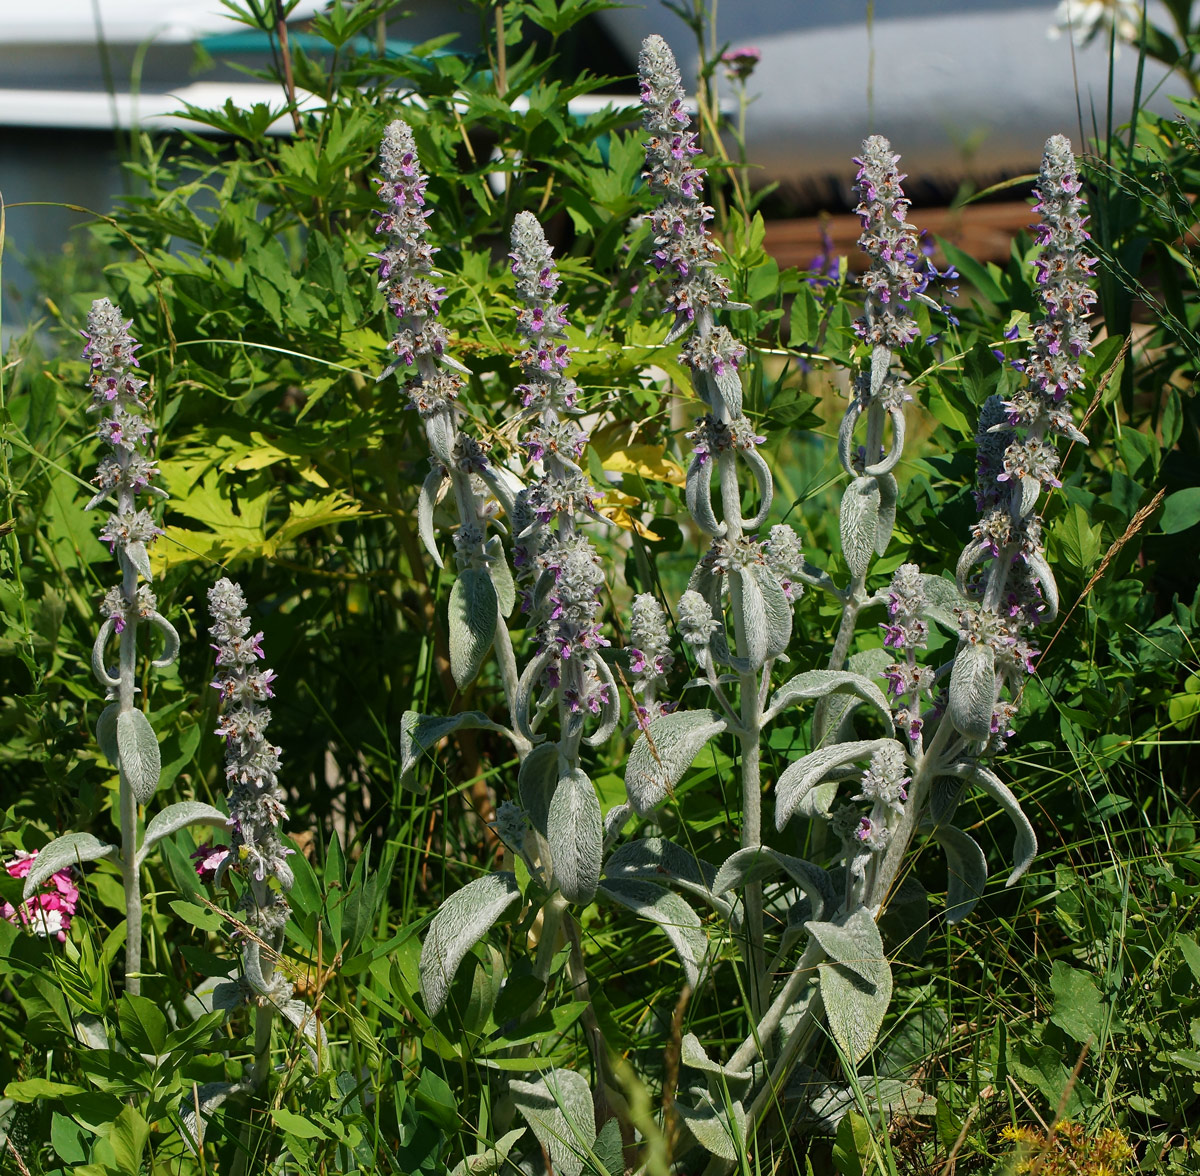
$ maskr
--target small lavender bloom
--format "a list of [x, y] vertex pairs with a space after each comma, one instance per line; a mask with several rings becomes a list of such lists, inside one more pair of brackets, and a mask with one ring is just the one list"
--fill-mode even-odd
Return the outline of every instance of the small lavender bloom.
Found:
[[925, 648], [928, 636], [928, 625], [922, 616], [928, 604], [919, 567], [915, 564], [908, 563], [900, 566], [894, 575], [888, 594], [888, 609], [889, 621], [880, 625], [885, 631], [884, 646], [900, 650]]
[[747, 81], [762, 58], [762, 54], [760, 50], [754, 47], [745, 46], [725, 51], [720, 58], [727, 77], [732, 82], [743, 82]]
[[855, 188], [861, 198], [856, 210], [863, 225], [858, 244], [873, 262], [861, 281], [867, 292], [865, 315], [854, 323], [856, 332], [871, 344], [898, 351], [916, 338], [919, 330], [907, 307], [911, 299], [924, 291], [928, 279], [918, 270], [921, 254], [915, 227], [905, 220], [910, 205], [900, 184], [905, 177], [895, 166], [900, 159], [884, 136], [874, 135], [864, 141], [862, 156], [854, 158], [859, 167]]
[[[267, 741], [266, 734], [271, 715], [264, 703], [273, 696], [274, 672], [257, 668], [263, 656], [261, 631], [252, 635], [245, 596], [238, 585], [223, 577], [208, 592], [217, 671], [213, 685], [220, 695], [223, 710], [217, 732], [226, 739], [225, 776], [230, 789], [228, 801], [232, 834], [229, 863], [244, 868], [250, 881], [241, 903], [248, 927], [271, 946], [278, 946], [290, 909], [285, 893], [294, 882], [279, 828], [287, 816], [284, 791], [278, 780], [281, 749]], [[280, 889], [269, 886], [273, 878]]]
[[685, 105], [680, 73], [670, 49], [662, 38], [654, 34], [645, 39], [639, 57], [639, 77], [645, 129], [650, 133], [643, 179], [662, 201], [649, 217], [655, 235], [652, 261], [659, 272], [667, 270], [674, 280], [666, 304], [675, 317], [674, 332], [683, 329], [702, 309], [724, 307], [729, 301], [729, 284], [713, 269], [719, 251], [705, 227], [714, 210], [703, 202], [704, 169], [692, 166], [693, 157], [700, 153]]

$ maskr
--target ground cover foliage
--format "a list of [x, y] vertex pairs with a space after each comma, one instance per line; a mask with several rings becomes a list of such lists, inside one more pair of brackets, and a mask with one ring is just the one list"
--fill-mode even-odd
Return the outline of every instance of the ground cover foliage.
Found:
[[[981, 846], [992, 876], [967, 918], [936, 842], [918, 837], [879, 922], [891, 999], [875, 1033], [813, 1027], [801, 1086], [747, 1121], [739, 1067], [720, 1067], [761, 1013], [763, 970], [737, 927], [726, 934], [699, 860], [721, 865], [742, 847], [745, 741], [718, 736], [626, 830], [661, 851], [602, 883], [578, 853], [546, 894], [501, 817], [542, 754], [514, 741], [503, 665], [451, 619], [477, 575], [456, 574], [455, 490], [421, 505], [433, 434], [394, 376], [379, 382], [394, 328], [378, 286], [380, 141], [395, 118], [407, 121], [419, 157], [448, 355], [462, 364], [459, 420], [499, 467], [523, 468], [531, 313], [508, 255], [522, 213], [546, 226], [570, 319], [564, 339], [589, 441], [580, 459], [607, 525], [580, 523], [599, 557], [598, 611], [621, 724], [597, 751], [572, 744], [555, 829], [580, 827], [626, 802], [630, 765], [663, 769], [629, 710], [650, 675], [629, 653], [635, 592], [676, 607], [708, 542], [697, 526], [692, 444], [701, 406], [664, 311], [674, 288], [649, 264], [657, 203], [636, 110], [575, 116], [567, 104], [604, 80], [561, 70], [555, 53], [594, 4], [527, 0], [479, 8], [486, 51], [476, 58], [436, 42], [390, 58], [376, 53], [380, 4], [336, 5], [310, 29], [327, 48], [287, 46], [278, 108], [193, 112], [219, 134], [142, 140], [130, 165], [134, 194], [88, 230], [104, 268], [56, 292], [37, 331], [10, 343], [4, 362], [1, 709], [3, 798], [0, 946], [4, 1163], [27, 1172], [611, 1172], [808, 1172], [1200, 1171], [1189, 1127], [1200, 1108], [1200, 867], [1190, 755], [1200, 700], [1196, 647], [1199, 420], [1193, 395], [1200, 311], [1190, 234], [1197, 183], [1195, 102], [1098, 137], [1082, 160], [1100, 291], [1074, 417], [1088, 422], [1040, 507], [1061, 609], [1042, 632], [1006, 753], [991, 761], [1035, 827], [1040, 855], [1011, 889], [1012, 825], [987, 797], [964, 796], [953, 819]], [[977, 420], [989, 396], [1013, 397], [1039, 310], [1035, 238], [1018, 238], [1007, 266], [983, 265], [943, 244], [963, 286], [950, 314], [914, 300], [916, 338], [890, 358], [912, 397], [890, 541], [878, 556], [843, 550], [842, 392], [873, 360], [854, 328], [864, 294], [844, 264], [780, 272], [731, 139], [714, 138], [720, 55], [691, 10], [706, 60], [698, 116], [731, 337], [743, 347], [741, 409], [775, 478], [767, 527], [786, 520], [801, 539], [807, 579], [883, 592], [904, 563], [950, 582], [976, 517]], [[100, 722], [107, 694], [90, 669], [115, 562], [86, 506], [101, 456], [79, 334], [99, 296], [122, 308], [149, 384], [163, 533], [148, 550], [158, 611], [180, 634], [174, 665], [143, 642], [122, 706], [148, 718], [160, 763], [139, 844], [142, 961], [128, 977], [129, 888], [116, 854], [72, 853], [35, 911], [23, 906], [31, 853], [72, 829], [106, 847], [121, 838], [122, 783]], [[219, 848], [191, 854], [213, 830], [180, 823], [152, 838], [153, 814], [187, 802], [226, 810], [228, 709], [241, 684], [211, 689], [209, 589], [221, 575], [236, 580], [274, 675], [270, 733], [287, 808], [285, 872], [219, 869]], [[769, 685], [826, 668], [846, 604], [811, 585], [792, 611], [789, 657]], [[768, 805], [786, 768], [821, 744], [804, 684], [760, 745]], [[488, 915], [447, 971], [421, 961], [446, 898], [490, 886]], [[826, 882], [794, 860], [837, 861], [840, 843], [818, 820], [763, 835], [815, 902]], [[707, 675], [672, 632], [674, 661], [653, 691], [696, 714], [689, 678]], [[773, 938], [790, 917], [780, 872], [744, 909]], [[266, 888], [291, 902], [281, 944], [246, 927]], [[291, 86], [320, 96], [285, 140], [265, 133]], [[879, 610], [850, 623], [862, 667], [883, 644]], [[507, 630], [522, 667], [536, 648], [533, 625], [511, 607]], [[843, 951], [851, 987], [878, 993], [882, 972]], [[483, 519], [511, 555], [517, 505]], [[929, 625], [930, 656], [953, 655], [956, 629]], [[1173, 33], [1144, 30], [1148, 49], [1169, 60]], [[275, 12], [249, 7], [244, 20], [275, 36]], [[655, 884], [665, 869], [693, 883], [675, 894]], [[236, 640], [236, 596], [215, 602]], [[857, 738], [882, 737], [866, 704]], [[758, 856], [738, 882], [763, 886]]]

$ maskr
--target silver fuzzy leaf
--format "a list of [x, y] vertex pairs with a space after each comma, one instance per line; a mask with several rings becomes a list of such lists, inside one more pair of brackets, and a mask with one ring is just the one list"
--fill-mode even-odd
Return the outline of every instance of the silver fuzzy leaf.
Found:
[[708, 955], [708, 940], [700, 920], [692, 909], [683, 899], [655, 883], [638, 879], [613, 879], [604, 880], [598, 888], [598, 892], [658, 925], [672, 943], [680, 959], [687, 981], [694, 989], [697, 985]]
[[894, 530], [898, 499], [898, 485], [894, 476], [889, 472], [876, 476], [880, 494], [880, 501], [874, 547], [875, 553], [881, 557], [885, 555]]
[[603, 824], [599, 802], [592, 782], [583, 771], [576, 769], [560, 777], [550, 801], [547, 818], [547, 840], [551, 850], [555, 880], [564, 896], [571, 902], [586, 904], [594, 897], [599, 879], [603, 840]]
[[709, 709], [690, 711], [679, 711], [657, 717], [639, 737], [629, 755], [625, 775], [625, 784], [630, 801], [638, 815], [645, 815], [659, 805], [680, 781], [695, 758], [710, 738], [726, 729], [726, 721], [718, 712]]
[[498, 597], [490, 575], [483, 568], [466, 568], [460, 575], [452, 588], [448, 612], [451, 670], [457, 686], [462, 690], [474, 680], [493, 643], [498, 619]]
[[880, 493], [877, 481], [874, 477], [859, 476], [849, 485], [843, 495], [840, 511], [840, 531], [844, 558], [852, 574], [857, 577], [865, 576], [874, 552], [879, 525]]
[[557, 1068], [549, 1071], [536, 1083], [512, 1080], [508, 1086], [515, 1105], [548, 1155], [554, 1171], [559, 1176], [580, 1176], [584, 1168], [587, 1154], [596, 1140], [593, 1102], [590, 1084], [583, 1076], [572, 1071]]
[[1003, 808], [1015, 827], [1016, 835], [1014, 846], [1014, 867], [1005, 885], [1012, 886], [1030, 866], [1037, 853], [1037, 841], [1035, 832], [1012, 791], [992, 772], [976, 763], [966, 762], [953, 765], [946, 769], [946, 774], [960, 777], [984, 791]]
[[740, 1101], [729, 1101], [719, 1107], [707, 1091], [694, 1088], [685, 1095], [677, 1097], [674, 1104], [676, 1110], [692, 1135], [709, 1153], [731, 1163], [736, 1162], [746, 1150], [748, 1125], [744, 1108]]
[[487, 542], [485, 550], [490, 558], [488, 570], [497, 594], [500, 617], [506, 618], [511, 615], [516, 603], [516, 590], [512, 573], [505, 554], [502, 541], [499, 536], [494, 536]]
[[421, 991], [429, 1013], [434, 1016], [443, 1007], [456, 971], [465, 955], [482, 937], [511, 904], [519, 899], [520, 893], [514, 873], [498, 872], [476, 879], [445, 900], [432, 920], [421, 951], [418, 970]]
[[[824, 698], [841, 693], [857, 695], [860, 700], [870, 703], [890, 730], [895, 729], [891, 708], [885, 695], [877, 684], [860, 673], [848, 671], [813, 670], [795, 676], [775, 691], [763, 719], [764, 723], [777, 716], [780, 711], [794, 702]], [[893, 660], [888, 656], [887, 665]]]
[[751, 672], [757, 672], [767, 659], [768, 635], [767, 613], [762, 589], [756, 576], [746, 568], [732, 570], [728, 576], [731, 601], [731, 610], [736, 626], [740, 622], [738, 655], [748, 663]]
[[714, 889], [717, 870], [711, 863], [699, 858], [691, 851], [666, 838], [652, 837], [628, 842], [615, 850], [604, 865], [604, 876], [610, 879], [644, 878], [674, 887], [697, 896], [728, 920], [732, 913], [732, 905], [718, 896]]
[[766, 619], [767, 639], [766, 658], [771, 659], [779, 657], [786, 649], [791, 640], [793, 620], [793, 607], [785, 595], [775, 572], [765, 565], [753, 564], [746, 570], [756, 581], [761, 591]]
[[819, 749], [791, 764], [781, 775], [776, 786], [776, 827], [781, 831], [795, 812], [810, 817], [826, 815], [836, 793], [837, 781], [845, 775], [840, 770], [861, 760], [868, 759], [877, 751], [889, 746], [904, 754], [903, 746], [891, 739], [875, 739], [841, 744]]
[[882, 940], [874, 920], [863, 907], [848, 915], [837, 930], [842, 933], [835, 941], [831, 935], [817, 933], [835, 925], [829, 924], [807, 924], [824, 947], [826, 937], [845, 961], [834, 958], [820, 965], [820, 990], [830, 1029], [835, 1041], [851, 1062], [856, 1064], [869, 1053], [874, 1044], [891, 999], [892, 979], [890, 966], [884, 955]]
[[492, 1176], [508, 1167], [508, 1155], [512, 1148], [525, 1132], [527, 1128], [519, 1127], [503, 1136], [493, 1144], [473, 1156], [466, 1157], [450, 1171], [450, 1176]]
[[809, 899], [813, 913], [819, 917], [828, 909], [836, 906], [837, 898], [827, 871], [805, 860], [781, 852], [767, 846], [748, 846], [733, 853], [722, 865], [713, 884], [714, 892], [720, 894], [784, 873], [803, 890]]
[[438, 568], [443, 567], [443, 562], [437, 547], [433, 523], [434, 509], [442, 487], [448, 480], [443, 470], [439, 467], [431, 470], [424, 480], [419, 494], [417, 512], [418, 536]]
[[223, 828], [229, 825], [229, 817], [210, 804], [193, 800], [175, 803], [160, 811], [147, 823], [141, 846], [138, 851], [136, 860], [139, 865], [144, 861], [148, 853], [158, 841], [183, 828], [197, 824], [205, 824]]
[[437, 744], [446, 736], [460, 729], [478, 729], [505, 732], [505, 728], [501, 727], [480, 711], [463, 711], [450, 716], [424, 715], [414, 711], [406, 711], [402, 716], [399, 740], [400, 766], [400, 778], [402, 783], [406, 783], [416, 767]]
[[992, 720], [997, 694], [994, 650], [985, 643], [960, 645], [954, 661], [950, 679], [947, 715], [954, 728], [969, 739], [985, 742], [990, 738]]
[[116, 739], [120, 770], [138, 804], [146, 804], [158, 789], [161, 772], [161, 763], [159, 747], [154, 731], [144, 713], [136, 708], [118, 714], [116, 722]]
[[91, 833], [69, 833], [55, 839], [42, 848], [33, 861], [25, 878], [22, 892], [24, 901], [30, 899], [40, 885], [60, 870], [79, 864], [97, 860], [116, 854], [118, 847], [100, 841]]

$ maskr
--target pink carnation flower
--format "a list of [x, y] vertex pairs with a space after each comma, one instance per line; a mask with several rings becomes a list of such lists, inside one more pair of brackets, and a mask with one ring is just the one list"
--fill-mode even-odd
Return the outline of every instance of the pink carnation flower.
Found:
[[[45, 937], [54, 936], [61, 942], [65, 942], [67, 932], [78, 905], [79, 891], [73, 880], [73, 870], [69, 867], [52, 874], [46, 882], [47, 888], [16, 908], [8, 902], [0, 903], [0, 916], [12, 923], [20, 922], [36, 934]], [[19, 879], [27, 877], [38, 851], [23, 853], [4, 865], [10, 877]]]

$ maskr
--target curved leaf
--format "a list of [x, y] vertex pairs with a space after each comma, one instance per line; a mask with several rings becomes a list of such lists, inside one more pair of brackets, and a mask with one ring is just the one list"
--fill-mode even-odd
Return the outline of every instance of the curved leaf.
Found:
[[760, 669], [767, 658], [768, 638], [768, 623], [766, 606], [759, 581], [747, 568], [733, 570], [729, 576], [731, 611], [737, 625], [740, 621], [739, 648], [738, 653], [753, 671]]
[[213, 1112], [230, 1097], [250, 1088], [247, 1084], [218, 1081], [190, 1087], [180, 1101], [179, 1116], [183, 1127], [182, 1138], [192, 1154], [196, 1155], [203, 1144], [206, 1125]]
[[958, 617], [954, 609], [962, 607], [964, 602], [955, 581], [936, 575], [922, 573], [921, 577], [926, 603], [923, 614], [926, 619], [934, 621], [951, 634], [958, 634]]
[[114, 768], [118, 768], [119, 756], [116, 734], [116, 727], [117, 717], [120, 712], [120, 702], [112, 702], [104, 708], [97, 721], [96, 730], [97, 745]]
[[717, 1105], [707, 1091], [693, 1088], [685, 1097], [677, 1097], [674, 1105], [681, 1118], [695, 1139], [711, 1154], [729, 1162], [734, 1162], [747, 1151], [747, 1118], [741, 1101], [733, 1101], [726, 1107]]
[[583, 1076], [573, 1071], [553, 1068], [537, 1082], [511, 1081], [509, 1087], [515, 1105], [549, 1156], [554, 1172], [559, 1176], [581, 1176], [586, 1160], [586, 1156], [596, 1139], [594, 1111], [590, 1084]]
[[786, 651], [791, 639], [793, 624], [793, 607], [787, 598], [776, 574], [766, 565], [752, 564], [748, 570], [757, 581], [762, 593], [767, 629], [767, 639], [766, 658], [775, 658]]
[[673, 886], [700, 897], [728, 920], [732, 909], [730, 903], [720, 898], [714, 891], [714, 881], [717, 875], [716, 868], [676, 843], [664, 838], [652, 837], [628, 842], [615, 850], [604, 865], [604, 877], [611, 879], [645, 878], [665, 885]]
[[116, 722], [116, 738], [120, 770], [138, 804], [147, 804], [158, 788], [161, 771], [160, 753], [157, 738], [145, 714], [136, 708], [118, 714]]
[[790, 765], [781, 775], [776, 786], [776, 827], [781, 831], [796, 810], [809, 817], [826, 815], [836, 793], [836, 782], [831, 782], [822, 788], [818, 788], [831, 774], [860, 760], [868, 758], [881, 748], [890, 744], [904, 750], [894, 739], [874, 739], [835, 745], [817, 750]]
[[492, 646], [498, 621], [498, 599], [496, 589], [487, 570], [483, 568], [465, 568], [454, 584], [451, 593], [448, 616], [451, 669], [456, 685], [462, 690], [473, 681]]
[[827, 908], [836, 906], [836, 895], [827, 871], [805, 860], [782, 853], [768, 846], [749, 846], [734, 852], [721, 866], [713, 883], [714, 892], [721, 894], [784, 872], [800, 887], [809, 898], [812, 911], [819, 918]]
[[948, 923], [953, 924], [966, 918], [983, 895], [986, 887], [987, 873], [986, 858], [980, 846], [970, 835], [954, 826], [942, 825], [932, 829], [932, 835], [946, 854], [948, 870], [948, 884], [945, 916]]
[[421, 990], [429, 1013], [434, 1016], [443, 1007], [457, 968], [466, 954], [492, 926], [504, 911], [521, 896], [515, 876], [508, 872], [499, 872], [476, 879], [445, 900], [432, 920], [421, 951], [418, 970]]
[[156, 814], [147, 824], [136, 860], [140, 866], [150, 850], [159, 841], [182, 828], [195, 824], [207, 824], [223, 828], [229, 825], [229, 817], [211, 805], [196, 801], [183, 801], [169, 806]]
[[805, 924], [806, 929], [818, 942], [828, 957], [851, 971], [872, 988], [883, 982], [883, 974], [890, 970], [885, 959], [882, 939], [874, 919], [865, 907], [859, 907], [837, 922], [811, 921]]
[[402, 783], [409, 777], [416, 766], [441, 739], [456, 731], [464, 729], [482, 729], [508, 734], [506, 729], [491, 720], [481, 711], [464, 711], [449, 716], [425, 715], [410, 710], [403, 712], [399, 734], [400, 776]]
[[[892, 987], [891, 969], [883, 955], [882, 944], [876, 929], [878, 956], [869, 962], [865, 954], [856, 961], [858, 967], [853, 969], [842, 963], [828, 961], [820, 965], [820, 991], [831, 1033], [840, 1048], [852, 1063], [857, 1063], [868, 1054], [873, 1046], [890, 1002]], [[874, 980], [864, 979], [864, 971], [869, 971]]]
[[488, 570], [497, 594], [499, 614], [503, 619], [510, 616], [516, 604], [516, 590], [512, 572], [505, 553], [502, 541], [499, 536], [493, 536], [485, 546], [490, 559]]
[[640, 916], [656, 923], [668, 937], [680, 958], [688, 983], [694, 988], [698, 983], [708, 953], [708, 940], [700, 921], [690, 906], [679, 897], [658, 884], [638, 879], [622, 879], [610, 878], [600, 883], [599, 891]]
[[450, 1176], [492, 1176], [509, 1167], [508, 1156], [512, 1148], [525, 1132], [526, 1128], [518, 1127], [503, 1136], [493, 1144], [477, 1154], [465, 1158], [451, 1170]]
[[23, 885], [23, 899], [28, 900], [51, 875], [71, 866], [97, 860], [116, 854], [118, 847], [100, 841], [90, 833], [69, 833], [53, 840], [40, 850], [34, 859]]
[[424, 479], [418, 499], [417, 515], [418, 535], [422, 543], [438, 568], [443, 568], [443, 562], [437, 547], [433, 522], [434, 510], [441, 488], [447, 479], [444, 469], [439, 466], [431, 470]]
[[871, 704], [884, 720], [888, 730], [894, 730], [892, 711], [887, 699], [878, 685], [860, 673], [848, 671], [812, 670], [795, 676], [776, 690], [772, 696], [769, 708], [762, 718], [764, 723], [777, 716], [782, 709], [794, 702], [824, 698], [837, 693], [852, 694]]
[[680, 1059], [684, 1065], [710, 1075], [734, 1082], [747, 1082], [754, 1076], [751, 1070], [733, 1071], [711, 1060], [699, 1040], [694, 1033], [689, 1032], [682, 1037]]
[[1016, 833], [1013, 852], [1014, 868], [1005, 885], [1012, 886], [1029, 867], [1037, 853], [1037, 839], [1033, 828], [1012, 791], [991, 771], [975, 763], [958, 763], [945, 770], [948, 774], [962, 777], [985, 792], [1003, 808], [1013, 823]]
[[626, 790], [635, 811], [642, 815], [649, 813], [675, 788], [708, 740], [726, 729], [726, 721], [717, 711], [706, 710], [680, 711], [654, 718], [641, 734], [630, 752], [625, 775]]
[[576, 769], [560, 778], [550, 801], [547, 819], [547, 840], [551, 849], [554, 877], [563, 895], [571, 902], [586, 904], [594, 897], [599, 878], [603, 843], [603, 826], [599, 802], [593, 783], [583, 771]]
[[558, 781], [558, 744], [546, 742], [535, 747], [520, 765], [518, 776], [518, 788], [521, 804], [532, 826], [543, 836], [547, 835], [550, 804]]

